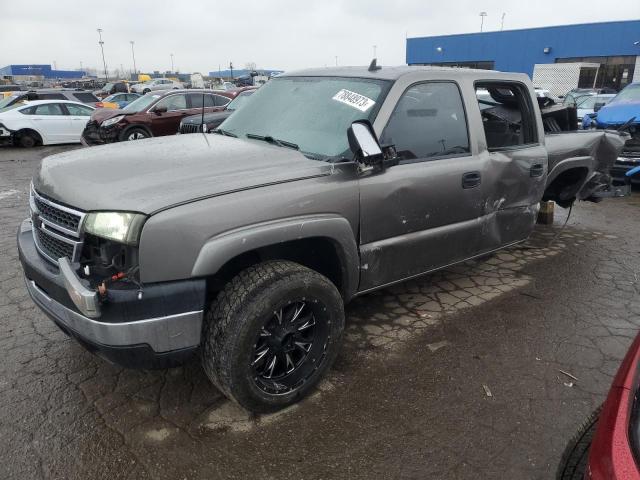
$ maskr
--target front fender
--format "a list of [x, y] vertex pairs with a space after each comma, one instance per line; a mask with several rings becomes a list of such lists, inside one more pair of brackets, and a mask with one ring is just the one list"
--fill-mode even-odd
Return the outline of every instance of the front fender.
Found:
[[261, 223], [231, 230], [215, 236], [205, 243], [199, 253], [193, 267], [192, 272], [192, 277], [201, 277], [213, 275], [228, 261], [244, 253], [260, 248], [296, 240], [314, 238], [327, 238], [332, 242], [340, 259], [344, 294], [346, 299], [350, 298], [357, 292], [359, 277], [359, 259], [357, 246], [352, 228], [347, 219], [338, 215], [326, 214], [300, 216]]

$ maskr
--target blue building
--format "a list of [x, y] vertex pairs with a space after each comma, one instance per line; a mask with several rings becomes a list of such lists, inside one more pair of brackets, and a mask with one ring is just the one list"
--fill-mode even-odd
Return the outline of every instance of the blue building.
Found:
[[[635, 79], [640, 82], [640, 20], [634, 20], [513, 30], [414, 38], [408, 38], [406, 45], [406, 62], [411, 65], [444, 65], [526, 73], [532, 76], [535, 64], [572, 63], [600, 64], [595, 80], [596, 87], [609, 87], [620, 89]], [[584, 84], [589, 84], [591, 79], [584, 79]]]
[[41, 64], [33, 64], [31, 65], [11, 65], [0, 68], [0, 77], [10, 77], [16, 80], [25, 79], [79, 79], [85, 76], [87, 72], [76, 70], [56, 70], [52, 69], [51, 65]]

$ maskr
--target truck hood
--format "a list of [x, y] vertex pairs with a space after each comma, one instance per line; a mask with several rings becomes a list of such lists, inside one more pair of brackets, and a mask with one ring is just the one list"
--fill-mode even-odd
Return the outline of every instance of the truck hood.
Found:
[[610, 103], [599, 110], [596, 118], [598, 126], [602, 128], [612, 127], [623, 124], [633, 117], [636, 119], [636, 123], [640, 123], [640, 101], [621, 101], [619, 102]]
[[332, 164], [306, 158], [299, 151], [271, 145], [262, 141], [238, 139], [215, 134], [210, 135], [192, 134], [141, 140], [80, 149], [45, 158], [33, 180], [36, 191], [56, 201], [82, 210], [131, 211], [149, 214], [180, 204], [232, 192], [326, 175], [332, 172]]

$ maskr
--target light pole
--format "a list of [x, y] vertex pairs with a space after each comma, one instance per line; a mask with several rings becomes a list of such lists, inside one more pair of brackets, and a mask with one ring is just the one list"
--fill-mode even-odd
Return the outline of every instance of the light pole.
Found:
[[130, 41], [132, 52], [133, 64], [134, 70], [134, 74], [137, 74], [136, 61], [135, 62], [134, 44], [135, 43], [134, 41]]
[[504, 21], [506, 14], [507, 13], [502, 13], [501, 22], [501, 26], [500, 30], [502, 31], [504, 27]]
[[99, 35], [99, 44], [101, 48], [103, 63], [105, 79], [108, 83], [108, 79], [107, 68], [104, 53], [104, 49], [103, 47], [104, 43], [102, 39], [101, 34], [103, 30], [100, 28], [98, 28], [97, 31]]
[[487, 13], [483, 11], [484, 12], [480, 12], [481, 22], [481, 27], [480, 32], [483, 32], [483, 27], [484, 19], [487, 15]]
[[172, 53], [170, 54], [171, 60], [171, 71], [173, 74], [174, 68], [174, 54]]

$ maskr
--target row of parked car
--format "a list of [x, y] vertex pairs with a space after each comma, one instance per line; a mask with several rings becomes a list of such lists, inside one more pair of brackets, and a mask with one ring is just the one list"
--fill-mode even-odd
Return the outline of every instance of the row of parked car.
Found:
[[[127, 91], [112, 93], [101, 100], [92, 92], [69, 89], [53, 89], [44, 91], [16, 92], [0, 101], [0, 143], [8, 143], [25, 147], [44, 145], [81, 142], [86, 145], [92, 145], [159, 136], [214, 130], [255, 91], [257, 87], [244, 87], [225, 90], [199, 90], [173, 89], [155, 90], [142, 94]], [[107, 84], [104, 89], [107, 93], [114, 87]]]

